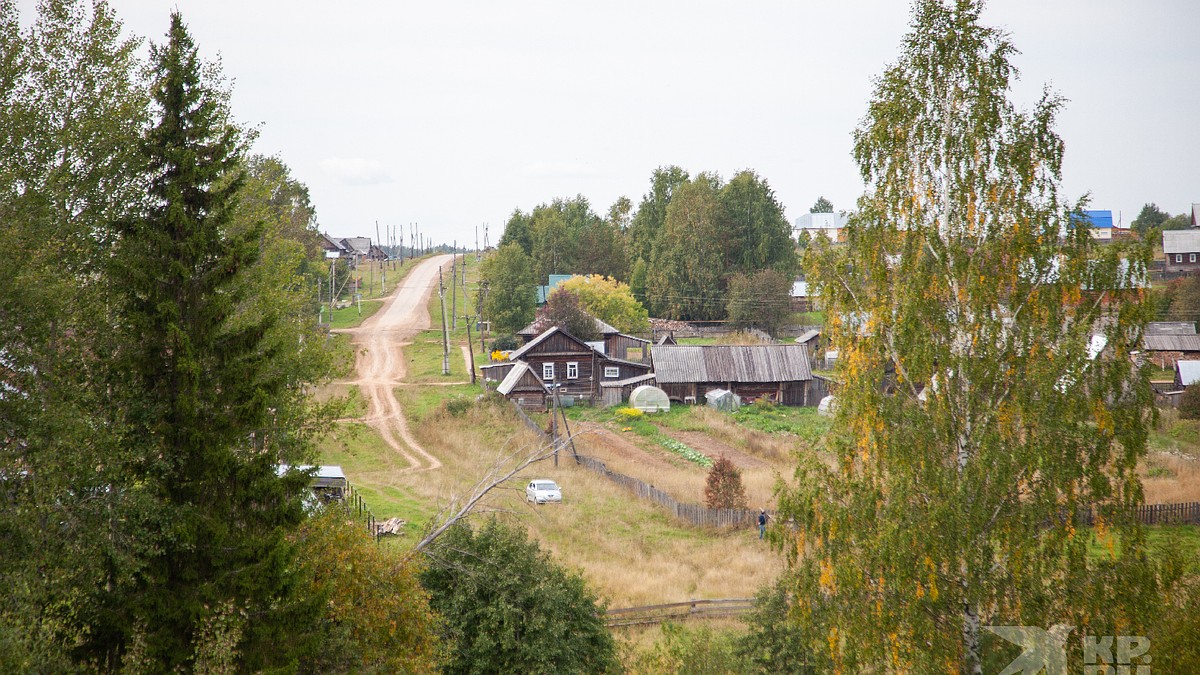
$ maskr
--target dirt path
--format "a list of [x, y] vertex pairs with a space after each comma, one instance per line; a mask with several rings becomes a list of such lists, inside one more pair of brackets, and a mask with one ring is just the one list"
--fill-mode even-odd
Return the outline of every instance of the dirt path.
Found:
[[361, 421], [377, 429], [386, 443], [405, 459], [408, 466], [399, 473], [408, 473], [433, 470], [441, 467], [441, 462], [418, 444], [411, 434], [393, 389], [400, 384], [406, 373], [402, 349], [414, 335], [431, 326], [427, 305], [435, 284], [439, 267], [450, 261], [451, 255], [436, 256], [421, 263], [405, 278], [402, 284], [386, 301], [382, 308], [359, 327], [340, 331], [349, 334], [357, 350], [357, 378], [348, 383], [358, 385], [368, 404], [368, 411]]

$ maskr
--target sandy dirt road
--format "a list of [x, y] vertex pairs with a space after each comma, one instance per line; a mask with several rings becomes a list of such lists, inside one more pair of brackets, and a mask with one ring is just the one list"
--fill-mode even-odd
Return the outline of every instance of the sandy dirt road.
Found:
[[407, 466], [401, 473], [410, 473], [438, 469], [442, 463], [418, 444], [411, 434], [393, 389], [402, 383], [406, 371], [402, 349], [414, 335], [432, 326], [426, 305], [436, 287], [439, 267], [451, 261], [451, 255], [442, 255], [422, 262], [407, 276], [402, 284], [385, 302], [383, 307], [359, 327], [340, 331], [349, 334], [356, 348], [357, 378], [349, 382], [358, 386], [368, 403], [368, 413], [361, 421], [377, 429], [386, 443], [405, 459]]

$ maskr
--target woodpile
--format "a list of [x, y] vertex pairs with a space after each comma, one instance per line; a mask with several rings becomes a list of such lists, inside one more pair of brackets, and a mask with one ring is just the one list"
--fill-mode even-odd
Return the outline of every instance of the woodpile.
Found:
[[405, 520], [397, 517], [393, 517], [385, 521], [375, 523], [375, 530], [374, 535], [377, 537], [385, 535], [402, 535], [404, 527], [407, 524]]
[[660, 335], [678, 332], [685, 332], [689, 333], [695, 331], [695, 328], [688, 322], [656, 318], [650, 318], [649, 321], [652, 329], [655, 335]]

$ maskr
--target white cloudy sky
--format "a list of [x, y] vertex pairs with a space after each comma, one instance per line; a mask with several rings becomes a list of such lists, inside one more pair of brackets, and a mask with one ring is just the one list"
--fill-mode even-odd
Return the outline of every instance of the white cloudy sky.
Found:
[[[725, 175], [750, 167], [768, 180], [793, 220], [823, 194], [839, 208], [850, 208], [864, 187], [850, 158], [851, 132], [865, 111], [873, 77], [895, 58], [908, 21], [908, 3], [901, 0], [625, 1], [414, 2], [391, 0], [110, 0], [130, 32], [161, 41], [172, 8], [179, 8], [205, 56], [221, 55], [226, 74], [235, 80], [234, 111], [241, 121], [263, 125], [256, 151], [279, 155], [309, 187], [323, 229], [336, 236], [374, 235], [375, 226], [416, 223], [436, 240], [474, 241], [475, 226], [490, 222], [493, 243], [514, 206], [525, 210], [557, 196], [585, 195], [600, 214], [620, 195], [638, 202], [655, 167], [668, 164]], [[1127, 225], [1146, 201], [1178, 214], [1200, 199], [1200, 2], [1195, 0], [991, 0], [984, 21], [1008, 29], [1020, 53], [1017, 102], [1028, 105], [1048, 82], [1070, 101], [1057, 128], [1067, 144], [1064, 186], [1069, 196], [1091, 192], [1093, 207], [1120, 211]], [[20, 0], [27, 13], [34, 0]]]

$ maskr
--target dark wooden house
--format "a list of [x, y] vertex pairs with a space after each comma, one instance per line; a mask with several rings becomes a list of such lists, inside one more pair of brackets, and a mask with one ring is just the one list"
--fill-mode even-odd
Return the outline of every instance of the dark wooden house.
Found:
[[811, 384], [813, 380], [807, 348], [796, 344], [775, 344], [771, 345], [659, 345], [653, 349], [653, 369], [657, 386], [664, 390], [671, 400], [684, 403], [703, 402], [705, 393], [714, 389], [728, 389], [746, 401], [763, 398], [791, 406], [815, 406], [819, 403]]
[[[594, 402], [599, 399], [601, 382], [622, 380], [648, 373], [651, 367], [647, 364], [611, 357], [557, 327], [552, 327], [509, 355], [510, 360], [524, 363], [546, 386], [557, 386], [559, 395]], [[510, 371], [507, 377], [512, 377], [514, 371]]]

